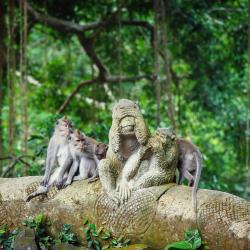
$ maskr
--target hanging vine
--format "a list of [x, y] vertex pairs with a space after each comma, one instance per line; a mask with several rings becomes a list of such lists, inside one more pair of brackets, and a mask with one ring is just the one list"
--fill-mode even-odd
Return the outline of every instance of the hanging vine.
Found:
[[171, 125], [174, 130], [176, 130], [175, 115], [174, 104], [173, 97], [171, 91], [171, 86], [172, 78], [170, 68], [170, 64], [168, 50], [167, 28], [166, 25], [166, 10], [165, 5], [163, 0], [159, 0], [159, 11], [160, 15], [159, 15], [160, 31], [161, 29], [160, 36], [161, 52], [163, 57], [164, 65], [164, 69], [166, 77], [166, 88], [168, 100], [168, 116], [170, 120]]
[[[0, 15], [0, 157], [2, 157], [4, 152], [3, 139], [3, 120], [2, 116], [3, 106], [3, 75], [5, 59], [5, 47], [4, 43], [5, 33], [5, 15], [1, 14], [3, 15]], [[3, 1], [0, 1], [0, 12], [3, 13], [4, 13], [4, 5]], [[1, 173], [2, 167], [2, 163], [0, 160], [0, 175]]]
[[159, 79], [160, 74], [159, 55], [159, 25], [160, 27], [159, 21], [160, 7], [159, 2], [158, 0], [154, 0], [153, 5], [154, 3], [153, 9], [154, 7], [154, 35], [153, 40], [154, 60], [154, 78], [156, 94], [156, 103], [157, 107], [156, 114], [156, 125], [159, 126], [160, 126], [161, 119], [160, 115], [160, 111], [161, 91], [161, 83]]
[[22, 122], [21, 121], [22, 127], [22, 134], [21, 132], [22, 138], [22, 152], [27, 155], [28, 145], [27, 146], [29, 132], [28, 115], [28, 100], [27, 79], [27, 52], [26, 54], [27, 48], [27, 31], [28, 27], [27, 18], [27, 4], [26, 0], [20, 0], [19, 2], [21, 15], [20, 22], [20, 84], [21, 90], [22, 108], [22, 112], [21, 116]]
[[8, 102], [9, 106], [8, 125], [8, 137], [9, 141], [8, 142], [9, 150], [10, 155], [12, 155], [14, 150], [14, 146], [15, 124], [15, 101], [14, 103], [15, 97], [15, 48], [14, 31], [15, 13], [14, 0], [9, 0], [8, 3], [8, 41], [9, 39], [7, 52], [8, 72]]

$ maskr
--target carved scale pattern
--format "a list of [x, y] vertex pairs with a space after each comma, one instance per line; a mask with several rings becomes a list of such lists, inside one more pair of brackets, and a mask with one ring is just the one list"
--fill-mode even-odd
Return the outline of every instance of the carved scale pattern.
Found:
[[[54, 198], [59, 191], [55, 186], [53, 186], [49, 188], [49, 192], [46, 194], [40, 195], [32, 199], [33, 200], [42, 202], [50, 200]], [[26, 187], [25, 193], [26, 191], [27, 196], [36, 191], [38, 188], [40, 184], [39, 182], [34, 182], [30, 184]]]
[[98, 219], [98, 224], [103, 225], [106, 229], [110, 229], [118, 235], [122, 235], [141, 234], [145, 232], [151, 224], [155, 214], [157, 202], [156, 200], [157, 198], [150, 192], [144, 189], [133, 192], [128, 202], [117, 207], [116, 203], [105, 193], [102, 193], [97, 200], [95, 207], [95, 212]]
[[[0, 195], [0, 227], [5, 225], [9, 228], [12, 229], [17, 227], [21, 224], [20, 223], [24, 218], [26, 210], [25, 202], [21, 200], [15, 200], [14, 202], [14, 206], [8, 202], [10, 201], [3, 201], [1, 194]], [[21, 221], [20, 219], [21, 217]]]
[[226, 227], [231, 224], [232, 221], [239, 222], [247, 221], [250, 226], [250, 205], [245, 202], [244, 200], [238, 199], [237, 198], [237, 203], [235, 199], [235, 198], [230, 197], [225, 199], [221, 202], [215, 201], [202, 205], [199, 214], [199, 220], [202, 225], [208, 227], [219, 224], [225, 228]]
[[[215, 236], [214, 232], [218, 232], [216, 238], [210, 239], [217, 243], [215, 244], [217, 245], [216, 249], [222, 249], [222, 242], [219, 235], [226, 234], [229, 230], [233, 234], [237, 234], [239, 238], [243, 237], [250, 238], [250, 204], [243, 200], [239, 198], [233, 197], [228, 197], [221, 201], [214, 200], [208, 203], [204, 203], [199, 209], [198, 213], [198, 217], [199, 227], [204, 229], [207, 233], [208, 236], [210, 231]], [[231, 224], [233, 220], [234, 224]], [[250, 247], [245, 250], [250, 249], [250, 248]]]

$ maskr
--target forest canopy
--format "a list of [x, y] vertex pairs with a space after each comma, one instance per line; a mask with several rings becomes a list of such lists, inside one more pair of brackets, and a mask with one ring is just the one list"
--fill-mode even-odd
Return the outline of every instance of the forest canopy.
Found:
[[124, 0], [46, 0], [42, 1], [20, 0], [0, 1], [0, 175], [6, 177], [43, 174], [47, 143], [52, 132], [55, 120], [64, 115], [68, 116], [78, 128], [88, 135], [104, 142], [108, 142], [108, 133], [111, 123], [111, 111], [113, 103], [123, 97], [137, 101], [152, 133], [158, 127], [174, 127], [179, 136], [190, 140], [200, 148], [204, 158], [204, 166], [200, 187], [227, 191], [250, 199], [249, 170], [249, 117], [249, 58], [248, 41], [250, 34], [248, 23], [248, 1], [202, 1]]

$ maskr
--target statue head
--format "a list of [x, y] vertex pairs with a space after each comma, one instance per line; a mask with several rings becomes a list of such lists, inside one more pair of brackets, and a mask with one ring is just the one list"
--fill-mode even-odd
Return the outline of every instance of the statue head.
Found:
[[156, 136], [158, 140], [159, 138], [158, 142], [162, 144], [164, 148], [170, 146], [174, 143], [176, 142], [177, 138], [175, 133], [172, 128], [158, 128], [156, 131], [155, 136]]
[[121, 99], [115, 104], [113, 108], [112, 119], [112, 125], [109, 134], [109, 138], [113, 152], [117, 153], [119, 151], [121, 142], [121, 137], [131, 136], [135, 136], [140, 145], [144, 145], [146, 144], [150, 135], [148, 128], [146, 124], [140, 111], [137, 103], [127, 99]]

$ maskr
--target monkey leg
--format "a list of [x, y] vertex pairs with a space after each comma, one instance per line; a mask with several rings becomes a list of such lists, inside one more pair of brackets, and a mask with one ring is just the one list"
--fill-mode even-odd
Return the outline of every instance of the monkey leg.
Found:
[[99, 178], [99, 176], [94, 177], [94, 176], [90, 178], [89, 177], [88, 182], [91, 183], [97, 181]]
[[191, 186], [194, 181], [194, 178], [191, 173], [186, 170], [185, 169], [184, 176], [188, 181], [188, 185]]
[[167, 175], [165, 171], [155, 170], [150, 170], [140, 177], [134, 184], [133, 190], [139, 190], [137, 189], [147, 188], [153, 186], [157, 186], [171, 182], [170, 178], [171, 177]]
[[90, 178], [88, 180], [89, 183], [94, 182], [99, 179], [99, 175], [98, 168], [96, 167], [92, 167], [90, 170]]
[[68, 158], [66, 158], [64, 163], [59, 172], [56, 180], [56, 184], [55, 184], [58, 189], [62, 189], [63, 185], [63, 177], [68, 169], [69, 169], [72, 164], [73, 161], [72, 156], [71, 158], [68, 154]]
[[66, 187], [72, 183], [73, 178], [75, 175], [78, 169], [79, 165], [79, 161], [75, 160], [72, 165], [69, 172], [67, 179], [63, 186], [64, 189]]

